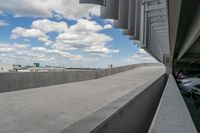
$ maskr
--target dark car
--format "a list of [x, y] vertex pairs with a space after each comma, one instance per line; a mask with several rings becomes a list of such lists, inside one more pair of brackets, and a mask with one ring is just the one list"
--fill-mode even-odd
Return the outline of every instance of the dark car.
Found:
[[200, 71], [198, 70], [185, 70], [181, 71], [176, 72], [176, 74], [175, 75], [177, 83], [180, 84], [181, 83], [183, 79], [195, 77], [197, 77], [195, 76], [200, 74]]
[[191, 98], [195, 103], [200, 104], [200, 84], [195, 86], [192, 88], [191, 94]]

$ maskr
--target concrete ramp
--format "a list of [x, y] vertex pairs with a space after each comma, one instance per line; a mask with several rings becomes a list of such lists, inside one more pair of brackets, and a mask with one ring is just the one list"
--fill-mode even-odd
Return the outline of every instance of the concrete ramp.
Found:
[[69, 126], [82, 119], [112, 102], [134, 90], [139, 91], [135, 89], [149, 81], [159, 77], [166, 72], [164, 66], [144, 66], [146, 67], [141, 67], [117, 74], [114, 75], [92, 80], [77, 82], [59, 85], [50, 86], [18, 91], [3, 93], [0, 94], [0, 132], [3, 133], [57, 133]]

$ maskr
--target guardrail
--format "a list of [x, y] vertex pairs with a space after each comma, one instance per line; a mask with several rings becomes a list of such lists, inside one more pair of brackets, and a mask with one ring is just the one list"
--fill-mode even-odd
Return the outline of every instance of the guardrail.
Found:
[[104, 69], [89, 71], [88, 70], [84, 71], [83, 70], [79, 71], [75, 71], [55, 72], [20, 72], [0, 73], [0, 93], [24, 89], [39, 87], [46, 86], [54, 85], [58, 84], [62, 84], [71, 82], [75, 82], [79, 81], [88, 80], [99, 78], [110, 75], [125, 71], [139, 67], [144, 66], [155, 65], [159, 65], [161, 64], [143, 63], [142, 64], [130, 65], [112, 68], [108, 69]]

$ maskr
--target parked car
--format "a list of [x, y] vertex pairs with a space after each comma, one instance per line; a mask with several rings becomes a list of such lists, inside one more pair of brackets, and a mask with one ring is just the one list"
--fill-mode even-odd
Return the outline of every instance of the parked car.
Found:
[[183, 79], [188, 78], [189, 78], [193, 77], [199, 73], [200, 73], [200, 71], [194, 70], [193, 71], [189, 70], [181, 70], [183, 69], [179, 70], [178, 73], [177, 71], [175, 75], [177, 83], [180, 83]]
[[181, 70], [183, 69], [179, 70], [179, 71], [175, 73], [175, 76], [178, 82], [180, 80], [181, 81], [183, 79], [193, 77], [199, 73], [200, 73], [200, 71], [198, 70]]
[[198, 85], [197, 85], [193, 87], [192, 88], [191, 94], [191, 98], [195, 103], [200, 104], [200, 84]]
[[191, 94], [191, 93], [193, 86], [199, 85], [200, 83], [200, 74], [197, 75], [193, 77], [187, 78], [180, 80], [179, 87], [185, 92], [187, 93], [185, 94]]

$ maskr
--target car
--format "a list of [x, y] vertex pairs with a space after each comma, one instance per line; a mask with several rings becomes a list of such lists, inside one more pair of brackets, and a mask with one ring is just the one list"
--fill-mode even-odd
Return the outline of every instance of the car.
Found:
[[187, 78], [180, 80], [180, 83], [178, 84], [182, 91], [185, 92], [185, 93], [190, 95], [192, 90], [193, 86], [195, 86], [199, 84], [200, 84], [200, 74], [197, 75], [193, 77]]
[[191, 95], [191, 97], [192, 101], [198, 104], [200, 104], [200, 84], [195, 86], [192, 88]]
[[182, 70], [182, 69], [178, 71], [175, 73], [175, 75], [177, 83], [180, 83], [183, 79], [188, 78], [189, 78], [193, 77], [199, 73], [200, 73], [199, 69], [198, 71], [196, 70]]

